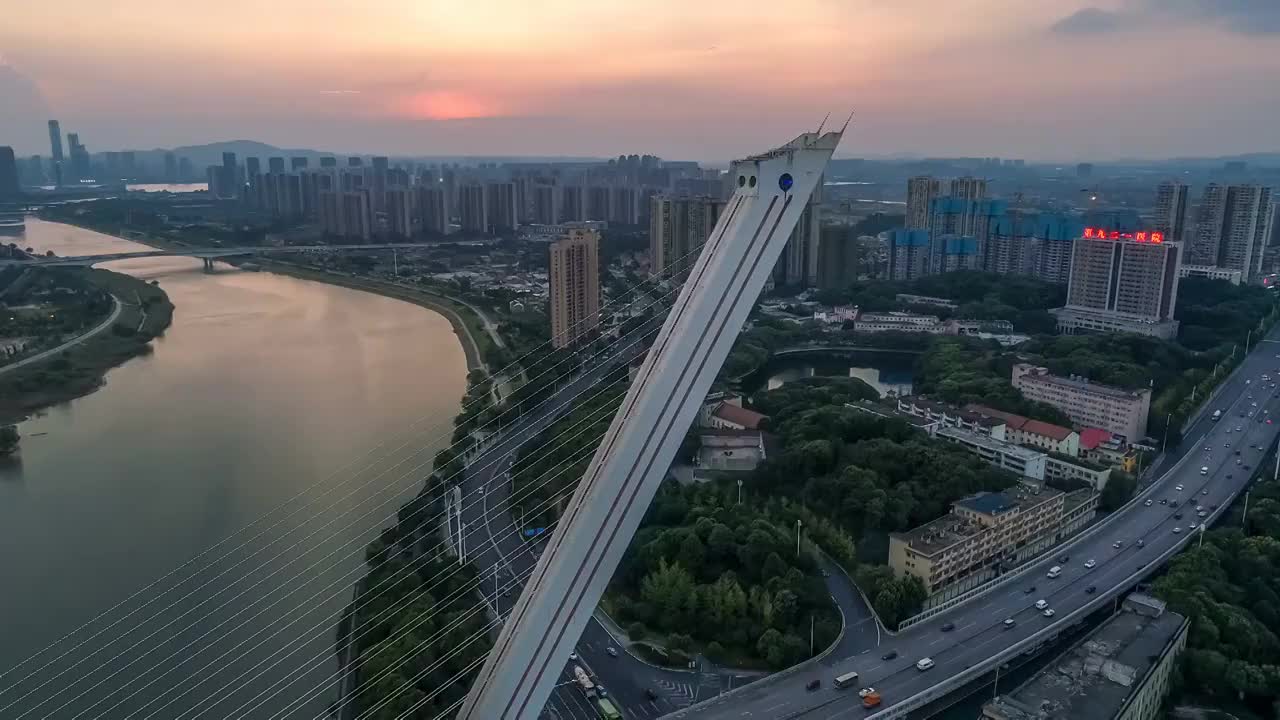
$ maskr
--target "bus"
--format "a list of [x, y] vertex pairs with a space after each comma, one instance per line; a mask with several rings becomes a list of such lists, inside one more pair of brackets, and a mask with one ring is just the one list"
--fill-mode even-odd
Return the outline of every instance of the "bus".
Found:
[[611, 701], [605, 698], [597, 698], [596, 703], [600, 716], [606, 720], [622, 720], [622, 716], [618, 709], [613, 705]]
[[856, 683], [859, 678], [859, 674], [855, 671], [853, 672], [846, 673], [835, 678], [834, 683], [836, 688], [841, 689], [848, 687]]

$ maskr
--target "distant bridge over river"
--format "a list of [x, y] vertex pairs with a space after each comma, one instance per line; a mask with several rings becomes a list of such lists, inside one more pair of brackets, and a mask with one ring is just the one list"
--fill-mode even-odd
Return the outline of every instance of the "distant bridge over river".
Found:
[[308, 245], [304, 246], [257, 246], [214, 248], [200, 248], [142, 251], [75, 256], [34, 257], [28, 260], [0, 260], [0, 268], [12, 265], [20, 265], [26, 267], [85, 267], [105, 262], [142, 258], [183, 256], [202, 259], [207, 269], [218, 259], [286, 253], [317, 253], [339, 251], [363, 251], [409, 249], [426, 247], [421, 244], [397, 244]]

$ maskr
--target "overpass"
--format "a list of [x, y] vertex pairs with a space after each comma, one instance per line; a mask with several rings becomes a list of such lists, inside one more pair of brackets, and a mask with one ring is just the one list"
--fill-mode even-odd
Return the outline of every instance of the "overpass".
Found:
[[[1034, 654], [1095, 611], [1112, 602], [1158, 570], [1189, 543], [1198, 541], [1194, 525], [1218, 521], [1257, 474], [1273, 479], [1275, 468], [1259, 466], [1267, 448], [1273, 448], [1280, 428], [1280, 391], [1261, 379], [1263, 374], [1280, 375], [1280, 355], [1275, 355], [1279, 327], [1245, 359], [1223, 386], [1212, 408], [1223, 410], [1223, 419], [1215, 422], [1208, 412], [1192, 424], [1165, 472], [1122, 508], [1039, 560], [996, 580], [984, 591], [886, 637], [876, 652], [805, 663], [667, 717], [721, 720], [751, 718], [833, 720], [840, 718], [900, 718], [939, 699], [1024, 654]], [[862, 686], [876, 687], [884, 704], [872, 713], [863, 708], [855, 691]], [[834, 689], [833, 678], [852, 670], [860, 674], [859, 684], [849, 689]], [[1049, 618], [1033, 605], [1042, 598], [1055, 613]], [[935, 662], [930, 670], [917, 670], [916, 662], [927, 657]], [[1054, 564], [1062, 567], [1062, 576], [1052, 580], [1045, 575]], [[822, 683], [812, 692], [805, 686], [815, 678]], [[1195, 506], [1203, 506], [1207, 515], [1200, 519]], [[1086, 561], [1095, 560], [1096, 568], [1085, 568]]]
[[98, 263], [142, 258], [183, 256], [203, 259], [207, 268], [215, 260], [236, 257], [242, 257], [284, 253], [317, 253], [337, 251], [363, 251], [423, 248], [423, 244], [391, 244], [308, 245], [304, 246], [253, 246], [218, 248], [200, 248], [165, 250], [155, 250], [75, 256], [36, 257], [30, 260], [0, 260], [0, 268], [12, 265], [21, 265], [25, 267], [56, 267], [91, 266]]

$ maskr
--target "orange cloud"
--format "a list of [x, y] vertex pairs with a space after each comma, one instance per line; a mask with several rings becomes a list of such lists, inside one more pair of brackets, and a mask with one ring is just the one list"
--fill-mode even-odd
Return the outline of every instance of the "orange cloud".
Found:
[[495, 117], [501, 114], [497, 104], [489, 100], [465, 93], [453, 91], [428, 91], [401, 98], [392, 104], [392, 114], [419, 119], [442, 120], [453, 120]]

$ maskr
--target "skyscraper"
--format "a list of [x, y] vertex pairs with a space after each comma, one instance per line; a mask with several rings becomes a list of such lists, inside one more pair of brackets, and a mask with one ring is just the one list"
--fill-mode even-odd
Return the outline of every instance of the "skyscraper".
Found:
[[388, 177], [389, 159], [384, 156], [377, 156], [372, 158], [372, 175], [371, 179], [373, 208], [375, 212], [381, 212], [385, 210], [385, 195], [388, 185]]
[[569, 230], [568, 236], [552, 244], [550, 250], [549, 275], [549, 312], [551, 316], [552, 343], [555, 348], [568, 347], [593, 332], [599, 325], [599, 262], [598, 255], [599, 235], [596, 230], [576, 229]]
[[20, 188], [16, 158], [11, 146], [0, 146], [0, 201], [16, 198], [19, 194]]
[[51, 147], [51, 158], [53, 162], [58, 163], [62, 162], [64, 158], [60, 124], [58, 120], [49, 120], [48, 125]]
[[1186, 184], [1172, 181], [1165, 181], [1158, 186], [1153, 221], [1153, 229], [1164, 233], [1166, 237], [1173, 241], [1180, 242], [1185, 242], [1188, 187]]
[[320, 168], [332, 168], [337, 167], [337, 158], [330, 156], [325, 156], [320, 158]]
[[1074, 243], [1066, 306], [1055, 311], [1060, 331], [1070, 334], [1081, 331], [1130, 332], [1170, 339], [1176, 335], [1178, 323], [1173, 320], [1179, 277], [1181, 245], [1175, 242], [1165, 241], [1163, 231], [1145, 230], [1126, 232], [1087, 227]]
[[62, 136], [61, 135], [60, 124], [58, 120], [49, 120], [48, 125], [51, 147], [51, 174], [56, 185], [61, 185], [63, 181], [63, 161], [64, 163]]
[[907, 230], [928, 229], [933, 201], [940, 195], [940, 180], [929, 176], [919, 176], [908, 179], [907, 202], [905, 224]]
[[219, 196], [223, 198], [238, 198], [241, 194], [238, 184], [238, 171], [235, 152], [222, 152], [222, 163], [219, 169], [218, 190]]
[[290, 169], [294, 171], [305, 169], [308, 167], [308, 158], [295, 156], [290, 158]]
[[363, 159], [359, 156], [349, 156], [348, 159], [348, 167], [354, 168], [363, 166]]
[[164, 178], [167, 183], [174, 183], [178, 182], [178, 170], [177, 159], [173, 152], [164, 152]]

